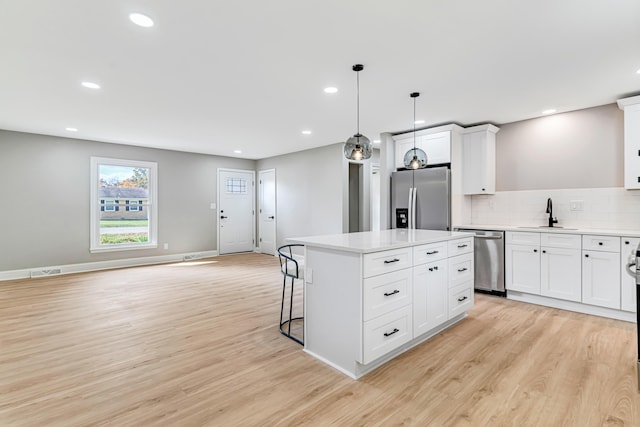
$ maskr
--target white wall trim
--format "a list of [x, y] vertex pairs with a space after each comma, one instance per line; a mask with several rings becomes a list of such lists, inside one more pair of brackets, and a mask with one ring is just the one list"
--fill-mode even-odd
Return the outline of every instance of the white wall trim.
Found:
[[507, 299], [565, 310], [603, 317], [636, 323], [636, 314], [631, 312], [589, 305], [576, 302], [545, 297], [545, 296], [524, 293], [517, 291], [507, 290]]
[[[174, 262], [189, 261], [197, 259], [219, 256], [217, 250], [206, 251], [147, 257], [121, 259], [77, 264], [71, 264], [55, 266], [38, 267], [16, 270], [0, 271], [0, 281], [14, 280], [30, 278], [32, 273], [44, 270], [60, 270], [59, 275], [112, 269]], [[40, 277], [51, 277], [46, 274]]]

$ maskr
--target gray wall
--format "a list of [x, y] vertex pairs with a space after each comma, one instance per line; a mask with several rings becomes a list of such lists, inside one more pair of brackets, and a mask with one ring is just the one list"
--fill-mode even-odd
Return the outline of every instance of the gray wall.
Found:
[[[255, 170], [256, 161], [154, 149], [5, 131], [0, 132], [0, 271], [38, 267], [212, 250], [217, 250], [216, 211], [210, 210], [210, 203], [216, 202], [217, 186], [217, 167]], [[89, 253], [90, 213], [90, 156], [98, 156], [158, 162], [158, 235], [159, 249], [129, 251], [93, 254]], [[169, 244], [168, 250], [161, 249], [164, 242]]]
[[614, 104], [501, 125], [496, 138], [496, 191], [548, 189], [623, 187], [623, 112]]
[[257, 170], [276, 169], [277, 215], [277, 242], [279, 246], [285, 244], [286, 238], [325, 234], [341, 233], [343, 229], [343, 180], [346, 175], [346, 163], [342, 151], [342, 144], [340, 143], [314, 149], [278, 156], [257, 161]]

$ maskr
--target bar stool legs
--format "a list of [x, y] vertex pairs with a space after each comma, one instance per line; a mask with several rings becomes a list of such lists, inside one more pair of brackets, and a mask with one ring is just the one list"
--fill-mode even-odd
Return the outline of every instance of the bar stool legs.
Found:
[[[280, 333], [298, 343], [304, 346], [304, 334], [302, 340], [292, 335], [291, 334], [291, 325], [292, 321], [303, 320], [304, 316], [297, 317], [293, 317], [293, 308], [294, 286], [295, 278], [291, 277], [290, 294], [289, 301], [290, 299], [289, 311], [289, 315], [288, 320], [283, 320], [284, 314], [284, 305], [286, 294], [287, 277], [291, 276], [283, 275], [283, 285], [281, 306], [280, 321]], [[286, 332], [282, 327], [286, 327]]]

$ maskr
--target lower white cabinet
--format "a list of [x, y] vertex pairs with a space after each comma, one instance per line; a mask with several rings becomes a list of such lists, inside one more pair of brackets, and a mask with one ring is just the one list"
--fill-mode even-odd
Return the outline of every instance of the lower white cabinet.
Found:
[[364, 323], [363, 336], [363, 363], [366, 364], [382, 356], [400, 346], [408, 342], [413, 338], [412, 315], [411, 304], [399, 309], [380, 316], [374, 319]]
[[448, 292], [447, 280], [448, 276], [447, 271], [447, 259], [417, 266], [413, 270], [413, 324], [414, 336], [420, 335], [445, 322], [448, 318], [447, 292]]
[[636, 251], [637, 248], [640, 243], [640, 238], [621, 237], [621, 262], [620, 266], [621, 286], [621, 309], [625, 311], [636, 312], [636, 288], [635, 277], [630, 275], [627, 271], [627, 264], [635, 259]]
[[593, 251], [583, 251], [582, 270], [583, 279], [582, 282], [582, 303], [617, 309], [620, 309], [620, 254], [615, 252]]
[[463, 313], [474, 305], [473, 281], [472, 281], [455, 286], [449, 289], [449, 319]]
[[572, 249], [549, 247], [541, 247], [540, 269], [540, 294], [544, 296], [573, 301], [580, 302], [582, 297], [581, 268], [581, 253], [580, 249]]
[[507, 244], [505, 247], [505, 286], [507, 290], [512, 290], [539, 295], [540, 293], [540, 251], [538, 246], [532, 245], [513, 245]]

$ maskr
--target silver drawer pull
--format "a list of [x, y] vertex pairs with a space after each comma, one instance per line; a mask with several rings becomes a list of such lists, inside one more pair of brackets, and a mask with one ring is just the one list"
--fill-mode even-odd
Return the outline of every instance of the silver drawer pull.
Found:
[[462, 296], [464, 297], [461, 297], [457, 299], [459, 303], [460, 302], [465, 301], [468, 297], [466, 296]]
[[389, 293], [384, 293], [384, 297], [385, 295], [386, 297], [391, 296], [400, 292], [400, 291], [396, 289], [396, 290], [393, 291]]
[[467, 268], [461, 268], [456, 270], [459, 272], [462, 272], [467, 271]]
[[426, 252], [426, 255], [431, 255], [439, 253], [440, 252], [436, 250], [434, 251]]
[[395, 262], [399, 262], [400, 260], [396, 258], [395, 258], [391, 260], [385, 260], [384, 263], [387, 264], [393, 263]]
[[394, 328], [393, 331], [389, 332], [385, 332], [384, 335], [386, 337], [388, 337], [400, 331], [398, 330], [400, 329]]
[[458, 248], [464, 248], [468, 246], [467, 244], [463, 244], [461, 245], [457, 245]]

